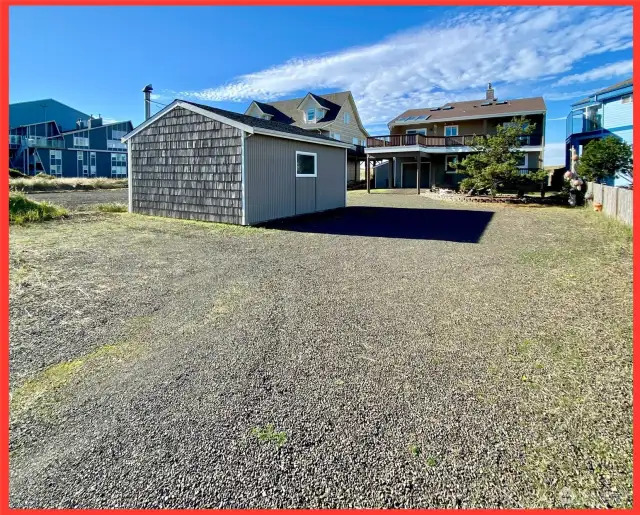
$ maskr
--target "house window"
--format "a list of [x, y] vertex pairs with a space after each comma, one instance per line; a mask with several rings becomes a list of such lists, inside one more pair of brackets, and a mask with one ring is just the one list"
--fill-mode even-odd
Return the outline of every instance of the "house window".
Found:
[[333, 133], [333, 136], [332, 134], [333, 139], [335, 139], [339, 141], [341, 140], [341, 135], [338, 133]]
[[366, 140], [363, 139], [361, 142], [361, 144], [363, 147], [366, 146]]
[[423, 129], [410, 129], [406, 130], [406, 134], [409, 135], [420, 134], [426, 136], [427, 134], [427, 129]]
[[627, 95], [624, 95], [621, 99], [621, 103], [623, 104], [632, 103], [633, 99], [633, 95], [631, 94]]
[[49, 175], [62, 176], [62, 151], [58, 150], [49, 150], [50, 164]]
[[445, 161], [446, 174], [447, 173], [456, 173], [457, 171], [455, 167], [455, 166], [458, 162], [458, 156], [456, 155], [447, 155]]
[[317, 154], [315, 153], [296, 151], [296, 177], [317, 177]]
[[445, 126], [445, 136], [458, 136], [458, 126], [456, 125], [453, 125], [449, 126]]
[[111, 153], [111, 177], [123, 177], [127, 175], [127, 158], [126, 154], [122, 153]]
[[352, 137], [352, 143], [355, 145], [360, 145], [360, 140], [358, 138], [354, 137], [353, 139]]
[[517, 165], [516, 165], [521, 171], [520, 173], [524, 175], [528, 173], [528, 156], [525, 152], [522, 156], [518, 158]]
[[89, 138], [87, 137], [78, 136], [74, 136], [73, 141], [73, 146], [76, 147], [89, 147]]
[[317, 121], [321, 120], [324, 116], [325, 115], [325, 111], [322, 109], [316, 109], [315, 113], [316, 115], [316, 121]]
[[315, 121], [315, 108], [311, 108], [307, 109], [307, 122], [311, 122]]
[[344, 122], [345, 124], [349, 124], [350, 122], [350, 113], [346, 112], [344, 114]]

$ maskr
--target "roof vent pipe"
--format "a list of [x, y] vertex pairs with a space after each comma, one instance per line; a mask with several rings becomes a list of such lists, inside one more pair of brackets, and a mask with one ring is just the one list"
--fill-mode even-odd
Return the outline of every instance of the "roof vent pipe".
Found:
[[149, 119], [151, 115], [150, 113], [151, 111], [150, 106], [151, 98], [151, 93], [153, 89], [151, 84], [148, 84], [142, 91], [144, 92], [145, 110], [145, 120]]

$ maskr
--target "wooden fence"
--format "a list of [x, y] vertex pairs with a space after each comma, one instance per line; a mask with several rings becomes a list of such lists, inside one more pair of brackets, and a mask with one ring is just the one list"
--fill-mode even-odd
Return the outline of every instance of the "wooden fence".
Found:
[[624, 188], [614, 187], [589, 182], [587, 191], [593, 193], [593, 203], [598, 203], [602, 204], [602, 212], [623, 222], [629, 225], [633, 225], [633, 191]]

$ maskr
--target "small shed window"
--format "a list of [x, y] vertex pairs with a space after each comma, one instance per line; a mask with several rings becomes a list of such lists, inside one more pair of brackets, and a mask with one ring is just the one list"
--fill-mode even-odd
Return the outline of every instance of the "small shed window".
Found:
[[296, 177], [317, 177], [317, 154], [313, 153], [297, 151], [296, 154]]

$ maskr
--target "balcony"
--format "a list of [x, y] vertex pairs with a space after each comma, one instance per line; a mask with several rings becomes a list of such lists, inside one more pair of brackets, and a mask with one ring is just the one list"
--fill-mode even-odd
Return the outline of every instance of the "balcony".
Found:
[[[487, 135], [442, 136], [427, 136], [420, 134], [403, 135], [392, 135], [374, 136], [367, 138], [367, 148], [395, 147], [404, 147], [411, 146], [443, 148], [466, 147], [471, 146], [475, 137], [483, 138]], [[526, 135], [519, 138], [521, 146], [542, 146], [542, 135]]]
[[60, 139], [53, 139], [35, 136], [30, 137], [18, 135], [9, 135], [9, 147], [19, 147], [24, 140], [25, 145], [32, 148], [44, 148], [65, 149], [64, 140]]

